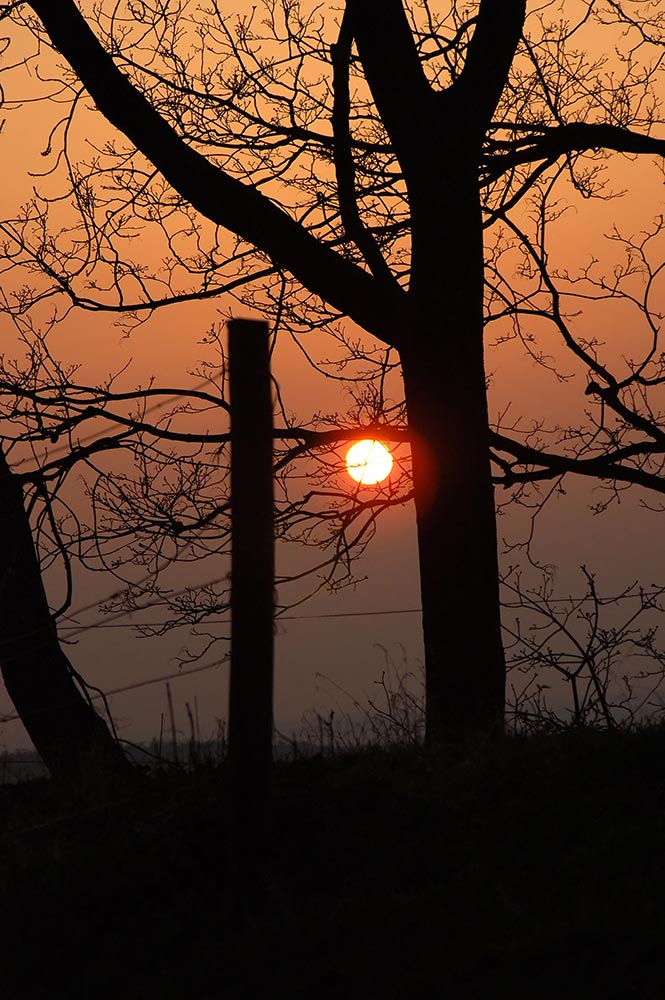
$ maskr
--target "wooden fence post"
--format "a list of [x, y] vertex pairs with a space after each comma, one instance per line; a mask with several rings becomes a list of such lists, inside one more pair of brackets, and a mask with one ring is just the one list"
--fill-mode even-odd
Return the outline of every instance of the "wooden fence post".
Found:
[[229, 324], [229, 377], [231, 401], [231, 515], [232, 537], [231, 586], [231, 656], [229, 698], [229, 751], [234, 809], [241, 836], [261, 825], [268, 813], [271, 785], [273, 725], [273, 624], [274, 602], [273, 453], [273, 418], [268, 323], [250, 320], [232, 320]]

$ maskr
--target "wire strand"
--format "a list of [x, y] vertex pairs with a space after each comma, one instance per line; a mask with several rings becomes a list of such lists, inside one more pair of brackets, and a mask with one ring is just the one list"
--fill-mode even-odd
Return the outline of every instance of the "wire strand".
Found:
[[[96, 693], [91, 695], [91, 700], [101, 700], [106, 697], [151, 685], [157, 683], [180, 678], [199, 673], [224, 665], [229, 659], [229, 653], [220, 660], [184, 671], [179, 671], [171, 674], [163, 675], [120, 687], [109, 691]], [[12, 715], [0, 717], [0, 724], [16, 721], [21, 718], [17, 713]]]

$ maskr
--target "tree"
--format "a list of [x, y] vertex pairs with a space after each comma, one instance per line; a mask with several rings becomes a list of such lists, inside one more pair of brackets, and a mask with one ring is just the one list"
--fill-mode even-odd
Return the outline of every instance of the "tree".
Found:
[[[600, 194], [598, 166], [609, 153], [663, 156], [657, 87], [664, 29], [663, 16], [652, 4], [589, 0], [527, 7], [525, 0], [484, 0], [470, 5], [394, 0], [347, 0], [341, 15], [288, 0], [225, 15], [214, 1], [202, 7], [181, 3], [98, 5], [90, 15], [72, 0], [27, 0], [4, 5], [5, 16], [66, 60], [55, 87], [69, 107], [50, 138], [47, 153], [60, 129], [68, 139], [84, 92], [116, 131], [86, 162], [65, 156], [71, 194], [82, 221], [55, 239], [46, 201], [38, 201], [10, 227], [8, 258], [38, 265], [47, 282], [29, 301], [21, 297], [14, 315], [57, 291], [82, 308], [130, 312], [136, 320], [168, 302], [231, 291], [274, 315], [286, 329], [332, 328], [343, 315], [384, 345], [388, 367], [399, 357], [413, 461], [426, 659], [428, 735], [435, 743], [450, 731], [491, 731], [502, 725], [505, 675], [500, 623], [496, 519], [490, 454], [498, 481], [517, 486], [574, 472], [625, 482], [660, 483], [659, 470], [645, 467], [663, 452], [663, 434], [639, 393], [662, 381], [656, 344], [620, 379], [599, 358], [598, 343], [572, 329], [560, 286], [578, 280], [549, 268], [545, 229], [557, 217], [556, 192], [563, 188], [585, 198]], [[544, 449], [542, 433], [490, 427], [484, 354], [485, 326], [511, 323], [520, 336], [534, 316], [552, 324], [589, 378], [587, 392], [601, 404], [601, 434], [583, 432], [576, 449]], [[137, 218], [161, 227], [171, 252], [161, 275], [148, 276], [118, 248]], [[612, 67], [585, 45], [591, 30], [617, 50]], [[518, 254], [520, 274], [506, 278], [503, 262]], [[197, 278], [193, 292], [177, 286], [183, 275]], [[175, 234], [188, 236], [190, 249], [182, 249]], [[349, 357], [360, 350], [347, 334]], [[599, 281], [588, 267], [584, 281]]]
[[[56, 623], [69, 627], [68, 641], [88, 630], [71, 606], [77, 579], [73, 561], [113, 576], [120, 584], [104, 605], [122, 616], [147, 609], [168, 613], [163, 622], [143, 629], [145, 635], [160, 634], [180, 625], [195, 625], [233, 606], [228, 565], [240, 531], [233, 528], [228, 514], [250, 506], [255, 481], [247, 468], [236, 477], [235, 505], [231, 503], [228, 448], [234, 437], [227, 429], [230, 409], [217, 365], [194, 389], [147, 387], [124, 392], [114, 388], [114, 374], [98, 386], [77, 383], [75, 366], [60, 366], [39, 339], [30, 341], [27, 359], [20, 365], [0, 361], [0, 416], [15, 472], [5, 463], [0, 492], [8, 543], [3, 547], [5, 588], [0, 605], [0, 669], [19, 716], [53, 774], [71, 776], [85, 770], [119, 765], [125, 760], [102, 723], [74, 685], [74, 678], [87, 695], [89, 688], [71, 666], [58, 641]], [[324, 572], [330, 582], [349, 572], [350, 553], [361, 548], [381, 508], [396, 502], [393, 489], [360, 505], [353, 491], [326, 490], [328, 509], [307, 510], [307, 503], [284, 496], [277, 505], [281, 526], [278, 534], [312, 532], [310, 521], [342, 521], [328, 542], [332, 554], [317, 560], [312, 572]], [[246, 731], [250, 690], [230, 698], [236, 738], [229, 737], [230, 752], [245, 744], [257, 752], [265, 786], [265, 754], [270, 752], [272, 705], [266, 699], [265, 675], [254, 689], [263, 692], [263, 712], [255, 714], [255, 732]], [[290, 427], [275, 430], [276, 475], [311, 448], [363, 436], [357, 429], [325, 432]], [[195, 562], [200, 573], [204, 560], [212, 561], [216, 579], [201, 587], [199, 579], [175, 592], [162, 572], [180, 561]], [[245, 568], [242, 595], [245, 642], [249, 637], [256, 653], [259, 636], [247, 597], [257, 597], [257, 586]], [[39, 569], [53, 580], [53, 569], [61, 569], [67, 589], [57, 610], [50, 614]], [[262, 589], [264, 611], [273, 606], [273, 574], [266, 564]], [[257, 540], [249, 523], [243, 529], [245, 557], [257, 559]], [[253, 409], [250, 350], [245, 393], [244, 406]], [[74, 481], [81, 470], [88, 474], [85, 495]], [[269, 439], [262, 462], [269, 465], [274, 444]], [[248, 656], [233, 642], [238, 661]], [[249, 324], [239, 322], [237, 340]], [[321, 476], [331, 477], [329, 459]], [[265, 629], [260, 644], [266, 657]], [[127, 452], [135, 469], [128, 473]], [[89, 525], [83, 519], [87, 498]], [[29, 521], [40, 556], [37, 560]], [[145, 570], [137, 580], [136, 567]], [[267, 632], [272, 646], [272, 624]]]
[[4, 541], [2, 548], [0, 608], [0, 670], [8, 692], [36, 748], [53, 777], [68, 780], [126, 772], [128, 762], [103, 721], [77, 686], [77, 677], [60, 646], [53, 618], [48, 607], [19, 480], [11, 473], [0, 448], [0, 519], [3, 525]]

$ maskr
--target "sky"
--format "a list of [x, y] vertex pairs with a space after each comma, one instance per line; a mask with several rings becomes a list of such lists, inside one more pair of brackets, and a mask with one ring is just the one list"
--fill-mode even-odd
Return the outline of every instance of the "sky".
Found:
[[[385, 513], [375, 539], [355, 568], [359, 583], [333, 594], [322, 592], [300, 605], [275, 625], [275, 728], [290, 737], [318, 712], [358, 717], [358, 706], [377, 696], [384, 669], [408, 669], [420, 685], [422, 658], [414, 513], [409, 505]], [[75, 620], [86, 628], [66, 650], [76, 668], [92, 684], [110, 693], [109, 702], [120, 735], [134, 741], [156, 738], [167, 717], [166, 680], [169, 675], [178, 731], [186, 739], [189, 732], [187, 704], [197, 711], [201, 738], [214, 737], [218, 720], [225, 718], [228, 640], [223, 638], [199, 661], [179, 671], [179, 657], [191, 638], [184, 629], [149, 639], [137, 637], [125, 620], [104, 620], [96, 604], [118, 589], [113, 579], [78, 571], [72, 609], [86, 608]], [[568, 480], [565, 493], [554, 495], [537, 519], [531, 553], [535, 562], [555, 568], [556, 595], [580, 594], [584, 587], [581, 564], [596, 572], [600, 591], [617, 594], [634, 581], [665, 585], [663, 514], [644, 508], [644, 497], [633, 489], [601, 516], [588, 511], [597, 496], [592, 484]], [[79, 363], [90, 384], [132, 361], [124, 382], [131, 386], [154, 376], [158, 385], [194, 384], [193, 367], [207, 348], [200, 343], [211, 323], [221, 321], [229, 302], [207, 302], [164, 309], [127, 338], [110, 317], [72, 312], [50, 340], [60, 359]], [[589, 203], [571, 193], [569, 211], [552, 228], [550, 251], [553, 266], [577, 267], [592, 255], [607, 259], [610, 270], [619, 250], [603, 236], [614, 225], [636, 231], [663, 210], [663, 177], [656, 165], [614, 158], [609, 179], [615, 190], [627, 189], [622, 198]], [[487, 346], [491, 412], [516, 414], [529, 425], [542, 419], [554, 423], [583, 418], [582, 374], [567, 358], [561, 362], [572, 378], [562, 383], [527, 356], [518, 341], [494, 347], [491, 330]], [[12, 161], [0, 194], [2, 217], [11, 217], [35, 187], [45, 191], [52, 180], [34, 177], [50, 160], [42, 156], [50, 123], [56, 120], [60, 110], [52, 100], [10, 111], [0, 138]], [[290, 410], [305, 422], [314, 412], [341, 409], [346, 403], [337, 383], [318, 377], [287, 338], [276, 349], [272, 368]], [[531, 512], [512, 506], [503, 510], [499, 522], [503, 568], [522, 563], [525, 577], [537, 583], [538, 573], [513, 546], [528, 536]], [[631, 315], [599, 306], [586, 320], [618, 356], [642, 333], [633, 328]], [[27, 739], [19, 721], [0, 722], [0, 749], [26, 746]], [[159, 253], [159, 245], [144, 237], [131, 251], [150, 263]], [[182, 567], [173, 579], [183, 587], [201, 580], [200, 567]], [[279, 548], [277, 565], [289, 572], [302, 558]], [[24, 77], [13, 93], [25, 97], [41, 85]], [[63, 581], [54, 572], [46, 579], [53, 605]], [[561, 347], [546, 333], [540, 346], [558, 360]], [[7, 694], [0, 689], [0, 718], [14, 715]], [[0, 317], [0, 337], [12, 344], [12, 332]], [[218, 636], [228, 636], [228, 624], [215, 626]], [[656, 302], [663, 300], [663, 288], [656, 284]], [[300, 597], [312, 587], [303, 583]]]

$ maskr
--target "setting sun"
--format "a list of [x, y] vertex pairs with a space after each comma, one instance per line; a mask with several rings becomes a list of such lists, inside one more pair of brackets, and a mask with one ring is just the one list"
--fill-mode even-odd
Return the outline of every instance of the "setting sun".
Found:
[[386, 479], [390, 473], [393, 465], [393, 459], [390, 451], [379, 441], [367, 439], [354, 443], [348, 451], [346, 457], [346, 467], [350, 477], [362, 485], [374, 485]]

